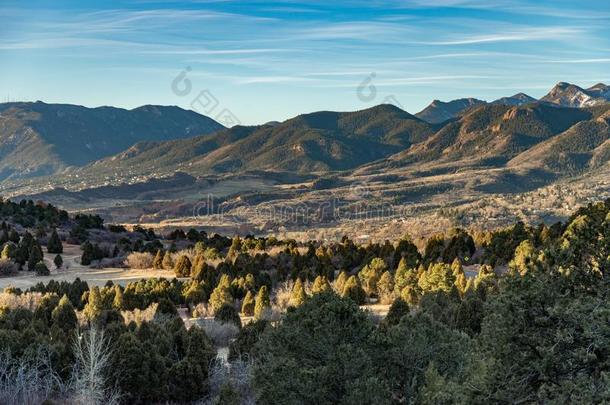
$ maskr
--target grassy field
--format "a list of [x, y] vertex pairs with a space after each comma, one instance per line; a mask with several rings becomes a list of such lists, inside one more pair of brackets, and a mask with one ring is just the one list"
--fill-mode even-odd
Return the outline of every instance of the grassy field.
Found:
[[167, 278], [175, 278], [173, 271], [157, 270], [139, 270], [123, 268], [115, 268], [93, 269], [80, 264], [81, 251], [80, 246], [64, 244], [64, 253], [61, 255], [64, 263], [61, 269], [56, 269], [52, 262], [55, 255], [45, 254], [45, 261], [52, 274], [48, 276], [36, 276], [35, 272], [22, 271], [18, 274], [13, 276], [0, 278], [0, 290], [10, 286], [23, 289], [31, 287], [40, 282], [47, 283], [51, 280], [72, 282], [77, 277], [91, 285], [103, 286], [106, 282], [110, 280], [114, 283], [124, 285], [129, 282], [141, 279], [162, 277]]

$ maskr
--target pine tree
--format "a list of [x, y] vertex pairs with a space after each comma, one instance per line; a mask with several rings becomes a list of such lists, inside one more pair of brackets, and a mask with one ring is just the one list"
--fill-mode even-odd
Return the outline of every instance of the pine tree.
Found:
[[47, 251], [50, 253], [59, 254], [63, 253], [63, 246], [60, 238], [55, 228], [53, 230], [47, 244]]
[[403, 316], [409, 315], [410, 311], [409, 305], [405, 301], [398, 297], [392, 304], [389, 309], [385, 319], [384, 320], [384, 324], [388, 326], [393, 326], [399, 324]]
[[217, 322], [224, 323], [231, 323], [235, 325], [239, 328], [241, 328], [241, 319], [239, 316], [239, 314], [233, 305], [229, 304], [224, 304], [215, 314], [215, 318], [214, 318]]
[[241, 311], [244, 316], [253, 316], [254, 312], [255, 304], [255, 298], [251, 291], [249, 290], [248, 290], [243, 300], [242, 305]]
[[220, 279], [218, 284], [212, 293], [209, 300], [209, 304], [213, 312], [216, 313], [224, 304], [233, 304], [233, 297], [230, 290], [231, 282], [230, 278], [227, 274], [223, 274]]
[[118, 285], [114, 285], [114, 296], [112, 306], [115, 309], [119, 311], [124, 309], [124, 305], [123, 292], [122, 288]]
[[381, 302], [385, 304], [391, 302], [393, 298], [394, 282], [394, 278], [390, 272], [388, 270], [382, 274], [377, 284], [378, 295]]
[[363, 268], [358, 274], [361, 284], [366, 292], [369, 296], [378, 294], [377, 288], [377, 284], [381, 276], [387, 269], [387, 267], [383, 259], [379, 258], [373, 258], [370, 263]]
[[335, 281], [334, 282], [334, 289], [336, 293], [341, 295], [343, 292], [344, 286], [348, 278], [348, 276], [346, 272], [345, 271], [341, 271], [339, 275]]
[[67, 333], [77, 327], [78, 323], [77, 317], [73, 306], [65, 293], [60, 300], [57, 306], [53, 310], [51, 315], [53, 324], [54, 324]]
[[263, 285], [260, 289], [256, 297], [255, 303], [254, 316], [257, 319], [261, 319], [263, 316], [266, 309], [270, 308], [270, 299], [268, 289], [266, 285]]
[[95, 286], [89, 290], [88, 301], [84, 308], [83, 312], [87, 319], [91, 321], [96, 321], [102, 313], [103, 309], [103, 303], [99, 287]]
[[164, 255], [162, 249], [158, 250], [153, 261], [153, 269], [158, 270], [164, 269], [163, 268], [163, 263]]
[[351, 298], [355, 302], [360, 305], [364, 304], [366, 299], [366, 293], [361, 286], [357, 276], [351, 275], [345, 283], [341, 296]]
[[192, 267], [190, 259], [185, 255], [181, 255], [176, 263], [174, 267], [174, 270], [176, 277], [189, 277], [191, 273], [191, 267]]
[[4, 259], [8, 259], [10, 260], [15, 259], [15, 256], [17, 252], [17, 246], [12, 242], [7, 242], [4, 246], [1, 254], [1, 258]]
[[300, 278], [297, 278], [292, 290], [290, 301], [290, 305], [294, 307], [298, 307], [304, 303], [307, 297], [303, 284]]
[[314, 281], [313, 285], [312, 286], [312, 293], [316, 294], [331, 290], [331, 287], [326, 276], [318, 275]]
[[5, 228], [0, 234], [0, 245], [2, 245], [9, 241], [9, 235], [7, 230]]
[[40, 261], [34, 267], [34, 272], [35, 270], [37, 276], [46, 276], [50, 275], [50, 272], [48, 268], [44, 262]]
[[162, 265], [163, 269], [166, 270], [173, 270], [174, 266], [174, 265], [171, 252], [170, 251], [166, 251], [163, 258]]
[[11, 229], [11, 230], [9, 233], [9, 241], [10, 241], [16, 244], [20, 242], [20, 238], [19, 235], [15, 229]]
[[85, 241], [85, 242], [82, 246], [81, 265], [86, 266], [90, 265], [93, 259], [94, 254], [94, 250], [93, 246], [89, 241]]
[[63, 260], [61, 255], [59, 254], [57, 254], [54, 259], [54, 263], [57, 269], [61, 268], [63, 264]]
[[36, 265], [43, 260], [43, 255], [42, 250], [38, 241], [39, 240], [34, 240], [31, 247], [28, 260], [28, 270], [31, 271], [35, 270]]

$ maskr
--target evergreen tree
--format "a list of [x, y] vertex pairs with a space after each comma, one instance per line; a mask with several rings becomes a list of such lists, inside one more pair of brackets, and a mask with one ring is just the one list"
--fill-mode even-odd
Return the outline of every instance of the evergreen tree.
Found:
[[88, 241], [85, 241], [85, 242], [82, 246], [81, 264], [84, 266], [87, 266], [91, 264], [91, 263], [94, 259], [94, 248], [92, 244]]
[[112, 306], [115, 309], [119, 311], [124, 309], [124, 303], [123, 292], [122, 288], [118, 285], [114, 285], [114, 296]]
[[31, 271], [35, 270], [36, 265], [43, 260], [43, 255], [41, 247], [37, 239], [33, 241], [29, 254], [28, 263], [28, 270]]
[[15, 259], [15, 257], [17, 253], [17, 246], [12, 242], [7, 242], [4, 246], [1, 254], [1, 258], [3, 259], [7, 259], [11, 260]]
[[231, 323], [235, 325], [239, 328], [241, 328], [241, 320], [239, 314], [233, 305], [229, 304], [224, 304], [215, 314], [215, 320], [221, 323]]
[[78, 323], [77, 317], [73, 306], [71, 302], [65, 293], [60, 300], [58, 304], [52, 312], [52, 322], [66, 333], [73, 330], [77, 327]]
[[387, 271], [382, 274], [377, 284], [378, 295], [382, 303], [387, 303], [392, 302], [393, 298], [394, 284], [394, 278], [390, 272]]
[[50, 272], [48, 268], [45, 263], [41, 261], [42, 262], [38, 262], [34, 267], [34, 271], [35, 271], [37, 276], [46, 276], [50, 275]]
[[210, 297], [209, 304], [213, 312], [215, 313], [220, 310], [221, 307], [226, 304], [233, 304], [233, 297], [230, 290], [231, 284], [231, 280], [227, 274], [223, 274], [220, 279], [218, 284], [212, 293]]
[[307, 297], [303, 284], [300, 278], [297, 278], [292, 290], [290, 301], [290, 305], [294, 307], [298, 307], [304, 303]]
[[100, 291], [99, 287], [95, 286], [89, 290], [88, 301], [84, 308], [83, 312], [87, 319], [93, 322], [94, 321], [98, 320], [103, 311], [103, 302]]
[[435, 263], [430, 265], [429, 269], [423, 273], [418, 282], [418, 286], [422, 289], [423, 292], [433, 292], [440, 291], [449, 292], [455, 283], [455, 278], [452, 273], [451, 267], [449, 265], [442, 263]]
[[61, 255], [59, 254], [57, 254], [54, 258], [54, 263], [57, 269], [61, 268], [63, 264], [63, 260]]
[[19, 235], [15, 229], [11, 229], [11, 230], [9, 233], [9, 241], [10, 241], [16, 244], [20, 242], [20, 238]]
[[242, 305], [241, 311], [244, 316], [253, 316], [254, 314], [255, 302], [255, 298], [251, 291], [249, 290], [248, 290], [243, 300]]
[[348, 279], [345, 283], [341, 296], [351, 298], [356, 304], [360, 305], [364, 304], [366, 300], [366, 293], [360, 284], [359, 280], [356, 276], [352, 275]]
[[360, 282], [363, 287], [365, 291], [369, 296], [374, 295], [378, 295], [377, 284], [382, 274], [387, 270], [387, 266], [383, 259], [379, 258], [373, 258], [370, 263], [363, 268], [358, 274]]
[[387, 326], [393, 326], [399, 324], [402, 317], [409, 315], [410, 311], [408, 304], [400, 298], [396, 298], [390, 307], [386, 316], [383, 323]]
[[53, 230], [47, 244], [47, 252], [55, 254], [59, 254], [63, 253], [63, 246], [60, 238], [58, 234], [56, 229], [53, 229]]
[[173, 260], [172, 258], [172, 254], [169, 250], [165, 252], [162, 263], [162, 266], [164, 270], [173, 270], [174, 266]]
[[190, 259], [185, 255], [181, 255], [176, 263], [175, 262], [174, 271], [177, 277], [189, 277], [191, 273], [191, 267], [192, 267]]
[[153, 261], [153, 269], [158, 270], [162, 270], [163, 268], [163, 264], [164, 254], [162, 250], [158, 250]]
[[343, 293], [344, 286], [348, 278], [348, 276], [346, 272], [345, 271], [341, 271], [339, 275], [335, 280], [334, 282], [334, 286], [333, 286], [336, 293], [340, 295]]
[[315, 293], [313, 294], [329, 291], [331, 290], [331, 287], [326, 276], [318, 275], [314, 281], [313, 285], [312, 286], [312, 293]]
[[239, 393], [234, 389], [230, 382], [225, 382], [221, 387], [218, 397], [213, 400], [213, 405], [241, 405], [240, 397]]
[[270, 308], [270, 299], [268, 289], [266, 285], [264, 285], [260, 288], [255, 301], [254, 315], [255, 319], [261, 319], [263, 316], [266, 309]]
[[9, 241], [9, 235], [7, 230], [5, 228], [0, 234], [0, 245], [2, 245]]

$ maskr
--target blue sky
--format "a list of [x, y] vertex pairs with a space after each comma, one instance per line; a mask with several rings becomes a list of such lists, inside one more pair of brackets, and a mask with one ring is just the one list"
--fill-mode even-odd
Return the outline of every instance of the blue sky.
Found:
[[[321, 110], [357, 110], [390, 100], [414, 114], [434, 99], [449, 100], [465, 96], [490, 100], [522, 91], [538, 98], [560, 80], [587, 87], [599, 82], [610, 82], [610, 5], [607, 0], [581, 1], [472, 0], [334, 1], [259, 1], [203, 0], [190, 2], [153, 0], [129, 1], [3, 1], [0, 5], [0, 99], [74, 103], [89, 106], [111, 105], [130, 108], [145, 104], [177, 105], [222, 117], [229, 110], [237, 123], [254, 124], [289, 118], [300, 113]], [[188, 67], [189, 88], [180, 80], [179, 92], [172, 91], [172, 81]]]

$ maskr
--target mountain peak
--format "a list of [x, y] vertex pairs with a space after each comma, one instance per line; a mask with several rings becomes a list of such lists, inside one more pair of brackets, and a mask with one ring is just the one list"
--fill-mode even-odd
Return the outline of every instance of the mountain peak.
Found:
[[474, 98], [463, 98], [445, 102], [436, 99], [423, 110], [415, 114], [416, 117], [433, 124], [440, 123], [448, 120], [454, 118], [467, 109], [473, 106], [484, 104], [487, 102]]
[[525, 104], [531, 103], [536, 101], [536, 99], [524, 93], [521, 92], [509, 97], [503, 97], [492, 102], [491, 104], [500, 104], [514, 106], [519, 106]]
[[599, 83], [592, 87], [586, 90], [574, 84], [563, 82], [558, 82], [551, 90], [548, 94], [541, 99], [541, 101], [552, 104], [568, 107], [576, 108], [589, 107], [604, 104], [610, 101], [610, 92], [603, 83]]

